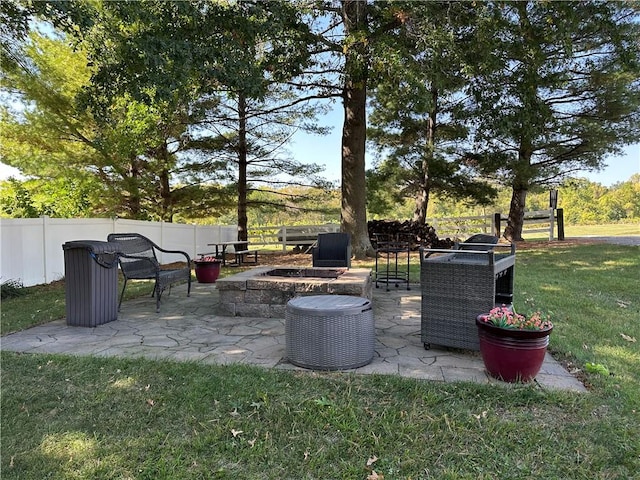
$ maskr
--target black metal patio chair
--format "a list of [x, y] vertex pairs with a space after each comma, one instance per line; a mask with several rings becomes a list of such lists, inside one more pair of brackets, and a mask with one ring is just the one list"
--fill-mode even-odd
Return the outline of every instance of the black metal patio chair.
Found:
[[[188, 285], [187, 296], [190, 296], [191, 280], [191, 259], [186, 252], [175, 250], [165, 250], [143, 235], [135, 233], [114, 233], [108, 235], [107, 240], [118, 244], [116, 250], [120, 252], [119, 257], [119, 264], [124, 277], [124, 282], [118, 306], [119, 312], [127, 283], [129, 279], [146, 279], [155, 280], [154, 290], [151, 295], [156, 297], [156, 312], [160, 311], [161, 296], [165, 289], [173, 284], [186, 281]], [[156, 252], [183, 255], [187, 266], [171, 269], [163, 269], [158, 261]]]

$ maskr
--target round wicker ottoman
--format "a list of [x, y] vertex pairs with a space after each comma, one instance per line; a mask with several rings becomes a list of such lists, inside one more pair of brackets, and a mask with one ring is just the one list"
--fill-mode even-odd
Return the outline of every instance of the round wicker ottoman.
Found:
[[357, 368], [370, 363], [374, 354], [375, 330], [371, 303], [367, 298], [343, 295], [319, 295], [298, 297], [289, 301], [286, 306], [285, 321], [286, 353], [289, 361], [295, 365], [316, 370], [340, 370]]

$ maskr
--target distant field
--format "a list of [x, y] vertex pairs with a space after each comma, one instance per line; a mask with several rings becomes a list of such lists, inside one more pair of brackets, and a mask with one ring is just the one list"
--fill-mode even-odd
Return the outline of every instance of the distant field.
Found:
[[[640, 235], [640, 224], [613, 224], [591, 225], [569, 225], [565, 224], [565, 238], [592, 236], [619, 236]], [[548, 240], [548, 234], [538, 232], [529, 234], [525, 231], [522, 237], [526, 240], [530, 240], [541, 241]], [[557, 239], [557, 227], [556, 225], [555, 234]]]
[[637, 223], [633, 224], [617, 224], [595, 225], [565, 225], [565, 236], [570, 237], [591, 235], [596, 236], [615, 236], [636, 235], [640, 235], [640, 224]]

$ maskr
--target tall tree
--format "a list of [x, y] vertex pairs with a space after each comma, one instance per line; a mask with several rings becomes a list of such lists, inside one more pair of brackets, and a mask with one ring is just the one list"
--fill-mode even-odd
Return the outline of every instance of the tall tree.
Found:
[[[106, 2], [47, 2], [46, 15], [67, 28], [88, 52], [93, 71], [90, 85], [84, 89], [83, 105], [91, 108], [100, 130], [93, 143], [106, 158], [96, 169], [104, 184], [114, 187], [112, 198], [124, 194], [128, 215], [139, 218], [147, 212], [158, 212], [163, 219], [171, 220], [176, 211], [188, 216], [195, 212], [195, 208], [185, 208], [184, 204], [195, 203], [199, 209], [212, 207], [202, 193], [212, 193], [213, 181], [232, 181], [238, 195], [239, 237], [246, 238], [247, 165], [260, 157], [263, 167], [270, 159], [271, 169], [264, 169], [261, 176], [275, 178], [272, 171], [285, 166], [284, 173], [313, 176], [318, 170], [314, 165], [306, 169], [273, 153], [274, 142], [268, 155], [254, 141], [266, 132], [263, 127], [251, 139], [251, 122], [270, 122], [279, 111], [278, 125], [299, 128], [292, 123], [312, 114], [312, 109], [299, 107], [301, 99], [297, 98], [275, 105], [270, 86], [296, 74], [308, 54], [301, 39], [306, 29], [297, 19], [297, 11], [285, 2], [251, 2], [229, 3], [202, 1], [178, 2], [149, 1], [142, 3]], [[218, 137], [212, 141], [201, 129], [204, 124], [211, 126], [217, 106], [229, 99], [236, 100], [235, 127], [228, 131], [228, 116], [215, 118]], [[214, 169], [207, 166], [220, 163], [202, 159], [203, 148], [207, 148], [209, 160], [218, 148], [222, 153], [234, 150], [238, 177], [231, 179], [226, 175], [233, 169]], [[257, 114], [256, 105], [261, 102], [263, 113]]]
[[81, 47], [71, 48], [69, 38], [63, 35], [42, 35], [33, 31], [20, 47], [22, 52], [19, 62], [3, 70], [2, 83], [3, 90], [10, 100], [2, 111], [3, 140], [0, 151], [3, 161], [19, 169], [25, 174], [42, 183], [56, 184], [54, 180], [74, 181], [80, 177], [94, 184], [95, 192], [87, 206], [93, 214], [117, 215], [127, 218], [171, 220], [177, 204], [188, 201], [184, 196], [185, 187], [171, 188], [169, 178], [175, 166], [175, 151], [180, 149], [180, 137], [186, 129], [184, 109], [163, 110], [162, 105], [146, 106], [128, 96], [112, 96], [110, 105], [102, 111], [99, 120], [79, 100], [82, 90], [87, 87], [91, 73], [85, 52]]
[[[468, 106], [477, 120], [475, 142], [477, 153], [484, 155], [484, 166], [498, 172], [497, 179], [511, 186], [512, 196], [507, 226], [503, 236], [510, 240], [522, 240], [522, 228], [527, 192], [536, 185], [550, 185], [577, 170], [598, 170], [607, 154], [616, 153], [625, 145], [636, 142], [640, 139], [640, 53], [636, 42], [640, 35], [640, 18], [637, 8], [631, 3], [619, 2], [490, 2], [477, 44], [480, 49], [490, 52], [492, 61], [473, 63], [472, 101]], [[469, 54], [476, 55], [477, 51], [469, 49]]]
[[[51, 187], [56, 179], [76, 180], [81, 183], [93, 183], [98, 198], [102, 187], [83, 166], [97, 162], [99, 154], [91, 145], [94, 137], [94, 122], [91, 114], [75, 107], [74, 99], [89, 77], [89, 71], [86, 67], [86, 59], [81, 52], [73, 52], [62, 39], [49, 37], [33, 32], [19, 42], [14, 43], [12, 52], [16, 61], [3, 64], [0, 84], [3, 97], [6, 101], [0, 109], [0, 127], [2, 131], [2, 141], [0, 145], [0, 157], [4, 163], [15, 167], [32, 179], [28, 187], [35, 190], [47, 184]], [[64, 181], [57, 183], [64, 189]]]
[[317, 81], [312, 84], [327, 96], [336, 96], [341, 99], [344, 113], [341, 146], [342, 198], [341, 221], [343, 230], [351, 235], [353, 252], [355, 258], [362, 258], [374, 254], [368, 234], [366, 211], [366, 184], [365, 163], [367, 116], [367, 99], [370, 70], [375, 62], [384, 63], [387, 59], [376, 57], [375, 43], [383, 38], [386, 32], [402, 23], [404, 2], [372, 2], [365, 0], [335, 0], [328, 2], [315, 2], [310, 24], [316, 40], [311, 49], [315, 52]]
[[191, 140], [185, 144], [186, 149], [182, 167], [190, 182], [202, 182], [217, 177], [233, 186], [237, 193], [236, 209], [239, 239], [247, 240], [248, 209], [266, 202], [251, 196], [252, 192], [271, 187], [274, 194], [268, 201], [274, 208], [288, 208], [305, 197], [286, 193], [277, 187], [285, 185], [297, 185], [325, 189], [331, 186], [320, 177], [321, 167], [313, 164], [304, 164], [289, 157], [284, 147], [295, 130], [302, 128], [314, 130], [312, 127], [300, 126], [314, 116], [315, 108], [305, 102], [296, 105], [297, 98], [279, 84], [272, 84], [261, 100], [246, 98], [241, 92], [220, 92], [206, 109], [204, 120], [192, 129]]
[[[299, 19], [299, 11], [287, 2], [215, 2], [205, 1], [173, 2], [149, 1], [142, 8], [137, 4], [104, 3], [104, 7], [117, 21], [121, 33], [112, 34], [107, 48], [100, 37], [101, 30], [94, 32], [89, 41], [93, 48], [93, 58], [98, 66], [93, 82], [92, 99], [108, 99], [110, 90], [125, 91], [147, 104], [178, 105], [188, 99], [188, 111], [200, 111], [203, 117], [191, 126], [181, 166], [181, 177], [201, 182], [206, 181], [205, 172], [213, 173], [212, 165], [220, 166], [220, 161], [202, 160], [203, 150], [220, 149], [219, 158], [229, 161], [229, 152], [234, 155], [232, 161], [237, 175], [235, 179], [228, 178], [229, 168], [222, 168], [223, 178], [237, 185], [238, 200], [237, 207], [239, 239], [247, 239], [247, 196], [250, 188], [249, 164], [261, 161], [263, 166], [268, 160], [272, 163], [262, 174], [263, 179], [282, 166], [290, 165], [285, 173], [301, 175], [317, 173], [314, 165], [305, 170], [291, 162], [285, 162], [282, 155], [265, 155], [255, 141], [265, 130], [252, 138], [252, 122], [271, 122], [280, 113], [280, 117], [290, 112], [292, 121], [313, 114], [311, 109], [294, 109], [305, 100], [298, 98], [275, 104], [273, 85], [280, 84], [299, 74], [309, 58], [306, 46], [307, 28]], [[230, 107], [222, 116], [218, 111], [221, 104]], [[275, 120], [279, 128], [283, 128], [286, 122]], [[188, 158], [191, 152], [198, 152], [199, 156]], [[258, 172], [253, 169], [253, 180]], [[206, 124], [210, 131], [204, 132]]]
[[368, 43], [370, 38], [368, 12], [369, 6], [367, 1], [357, 0], [342, 0], [341, 12], [346, 38], [343, 50], [345, 54], [345, 75], [343, 87], [343, 97], [344, 119], [342, 134], [342, 228], [351, 235], [353, 252], [357, 258], [373, 253], [368, 233], [366, 213], [366, 180], [365, 173], [366, 117], [367, 84], [370, 60]]
[[467, 70], [463, 58], [472, 41], [474, 19], [480, 6], [467, 3], [433, 2], [410, 4], [405, 13], [410, 20], [405, 27], [388, 33], [383, 44], [390, 50], [385, 56], [396, 56], [391, 68], [378, 69], [372, 98], [369, 137], [377, 147], [385, 161], [368, 175], [379, 188], [396, 191], [399, 198], [412, 197], [415, 204], [413, 220], [425, 223], [429, 198], [432, 192], [467, 199], [472, 202], [487, 203], [495, 193], [495, 189], [478, 178], [478, 172], [468, 160], [466, 141], [469, 133], [464, 112], [465, 88], [468, 83]]

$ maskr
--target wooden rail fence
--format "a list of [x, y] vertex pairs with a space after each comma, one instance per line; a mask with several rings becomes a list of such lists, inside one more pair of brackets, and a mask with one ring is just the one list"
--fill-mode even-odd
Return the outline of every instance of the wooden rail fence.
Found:
[[[315, 243], [318, 233], [327, 232], [336, 232], [340, 230], [340, 225], [329, 223], [320, 225], [307, 225], [285, 226], [286, 225], [250, 227], [248, 237], [250, 244], [255, 247], [280, 246], [284, 252], [289, 247], [295, 247], [304, 251]], [[475, 233], [491, 233], [498, 236], [502, 236], [507, 216], [499, 213], [475, 216], [457, 217], [444, 217], [428, 219], [427, 223], [434, 227], [439, 238], [455, 237], [463, 239]], [[554, 239], [556, 227], [558, 234], [558, 239], [564, 240], [564, 227], [562, 209], [545, 210], [526, 212], [524, 220], [523, 235], [535, 233], [548, 233], [550, 241]]]

